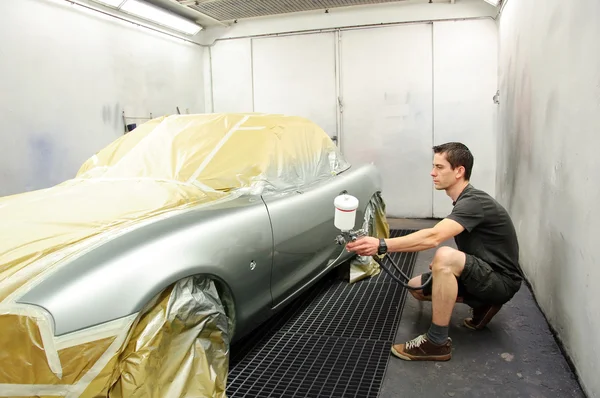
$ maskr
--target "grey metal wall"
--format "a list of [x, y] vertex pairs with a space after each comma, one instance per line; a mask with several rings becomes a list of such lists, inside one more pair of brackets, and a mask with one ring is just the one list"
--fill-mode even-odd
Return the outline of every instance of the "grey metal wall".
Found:
[[550, 1], [544, 0], [516, 1], [508, 0], [500, 20], [500, 124], [498, 144], [497, 189], [499, 197], [509, 210], [516, 224], [520, 240], [522, 265], [531, 282], [540, 305], [565, 345], [577, 368], [584, 386], [590, 396], [600, 396], [600, 382], [596, 369], [600, 363], [600, 306], [597, 294], [600, 272], [598, 249], [600, 237], [597, 226], [600, 221], [600, 187], [598, 178], [600, 135], [600, 2], [593, 0]]

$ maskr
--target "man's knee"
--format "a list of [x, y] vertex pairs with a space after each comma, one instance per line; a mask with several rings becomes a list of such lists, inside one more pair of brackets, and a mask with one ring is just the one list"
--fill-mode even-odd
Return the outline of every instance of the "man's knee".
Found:
[[450, 247], [444, 246], [437, 250], [432, 263], [432, 271], [435, 273], [451, 273], [458, 277], [464, 268], [466, 257], [464, 253]]
[[453, 247], [444, 246], [437, 248], [433, 261], [433, 266], [438, 265], [442, 265], [447, 264], [453, 261], [458, 250], [451, 248]]

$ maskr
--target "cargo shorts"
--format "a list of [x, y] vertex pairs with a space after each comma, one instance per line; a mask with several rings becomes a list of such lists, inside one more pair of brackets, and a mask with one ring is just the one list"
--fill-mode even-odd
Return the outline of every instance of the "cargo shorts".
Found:
[[[516, 293], [519, 290], [521, 283], [511, 278], [496, 271], [486, 262], [479, 258], [466, 253], [466, 261], [462, 274], [457, 278], [458, 286], [458, 297], [462, 297], [464, 303], [474, 308], [480, 307], [484, 305], [490, 305], [503, 304], [509, 301]], [[431, 283], [423, 288], [423, 295], [427, 296], [431, 296], [432, 290], [433, 278]], [[421, 284], [423, 284], [428, 280], [432, 273], [428, 272], [421, 275]]]

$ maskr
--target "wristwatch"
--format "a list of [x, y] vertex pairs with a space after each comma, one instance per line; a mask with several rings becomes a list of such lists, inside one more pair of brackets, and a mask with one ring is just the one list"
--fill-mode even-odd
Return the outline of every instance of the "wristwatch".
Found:
[[378, 255], [382, 255], [386, 253], [388, 249], [386, 243], [385, 244], [385, 239], [382, 238], [379, 240]]

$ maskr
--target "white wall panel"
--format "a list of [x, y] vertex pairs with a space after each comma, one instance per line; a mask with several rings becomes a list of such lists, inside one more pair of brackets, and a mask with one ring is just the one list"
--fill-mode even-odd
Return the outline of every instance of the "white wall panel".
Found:
[[[475, 158], [471, 181], [474, 186], [487, 192], [491, 195], [495, 196], [496, 152], [496, 120], [497, 106], [492, 99], [497, 89], [497, 73], [498, 29], [494, 21], [486, 20], [435, 22], [433, 30], [434, 44], [434, 145], [452, 141], [460, 141], [469, 147]], [[452, 201], [444, 191], [434, 191], [434, 217], [443, 218], [452, 211]]]
[[335, 45], [333, 33], [314, 34], [269, 38], [253, 39], [254, 106], [256, 112], [281, 113], [306, 117], [320, 126], [331, 136], [337, 135], [337, 116], [335, 64]]
[[251, 50], [251, 39], [237, 39], [239, 40], [220, 41], [210, 49], [212, 76], [212, 86], [213, 112], [253, 112]]
[[346, 31], [342, 32], [341, 83], [343, 103], [343, 133], [341, 137], [342, 152], [353, 165], [372, 161], [380, 168], [383, 178], [383, 196], [386, 201], [388, 217], [432, 217], [432, 182], [429, 173], [431, 168], [432, 126], [432, 37], [430, 24], [417, 24], [392, 27]]
[[19, 0], [15, 1], [0, 1], [0, 113], [2, 128], [0, 136], [0, 196], [48, 187], [73, 177], [85, 160], [124, 133], [122, 111], [128, 116], [145, 117], [176, 113], [176, 106], [183, 112], [204, 112], [203, 65], [201, 47], [62, 1]]
[[[497, 196], [509, 211], [515, 223], [520, 245], [520, 263], [533, 289], [536, 299], [577, 371], [578, 379], [588, 397], [600, 397], [600, 378], [597, 373], [600, 362], [600, 301], [598, 297], [598, 283], [600, 279], [599, 231], [600, 215], [598, 173], [600, 169], [600, 55], [598, 39], [600, 35], [600, 2], [596, 0], [573, 0], [561, 2], [532, 1], [507, 1], [500, 20], [500, 91], [498, 149]], [[565, 392], [561, 395], [576, 395]]]

